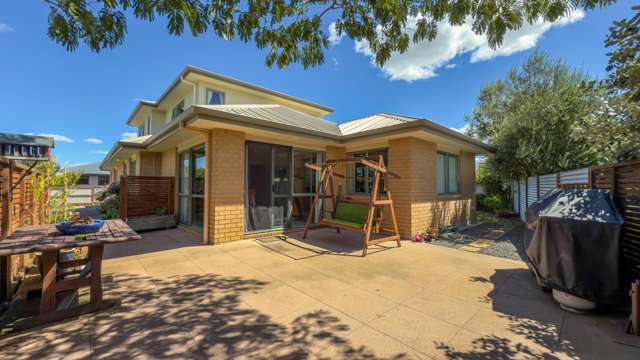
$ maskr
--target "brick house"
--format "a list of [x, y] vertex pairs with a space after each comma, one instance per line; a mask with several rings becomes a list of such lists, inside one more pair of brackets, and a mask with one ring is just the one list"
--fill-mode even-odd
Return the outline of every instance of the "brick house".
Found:
[[[493, 153], [492, 147], [453, 130], [425, 119], [381, 113], [337, 124], [324, 119], [333, 109], [291, 96], [200, 69], [188, 65], [156, 101], [139, 101], [126, 123], [138, 128], [138, 136], [117, 141], [100, 165], [102, 169], [110, 171], [113, 179], [117, 181], [121, 175], [176, 176], [176, 215], [181, 225], [202, 233], [205, 242], [216, 243], [286, 231], [303, 225], [319, 175], [304, 167], [304, 163], [348, 156], [370, 156], [383, 155], [389, 169], [402, 177], [389, 181], [388, 188], [393, 191], [401, 235], [406, 237], [430, 227], [454, 223], [467, 223], [475, 214], [475, 156]], [[346, 175], [346, 179], [337, 179], [337, 188], [341, 198], [353, 200], [367, 199], [371, 190], [372, 177], [368, 170], [358, 165], [343, 165], [341, 172]]]

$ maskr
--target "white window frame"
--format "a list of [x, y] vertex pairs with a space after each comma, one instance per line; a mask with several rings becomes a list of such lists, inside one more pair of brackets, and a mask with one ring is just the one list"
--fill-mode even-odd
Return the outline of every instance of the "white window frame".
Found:
[[185, 101], [186, 100], [182, 99], [173, 107], [171, 116], [171, 120], [173, 120], [181, 115], [185, 110]]
[[[206, 88], [205, 95], [205, 104], [208, 105], [224, 105], [226, 102], [226, 96], [225, 92], [211, 88]], [[209, 104], [209, 92], [215, 92], [220, 94], [222, 99], [222, 103], [220, 104]]]

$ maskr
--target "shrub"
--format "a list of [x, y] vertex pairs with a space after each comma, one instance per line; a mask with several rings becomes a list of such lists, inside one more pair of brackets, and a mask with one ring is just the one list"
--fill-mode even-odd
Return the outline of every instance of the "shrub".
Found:
[[495, 212], [499, 209], [503, 208], [503, 202], [499, 196], [495, 195], [482, 194], [477, 196], [477, 202], [479, 207], [484, 210]]
[[102, 215], [104, 219], [113, 219], [119, 217], [119, 194], [109, 194], [102, 198], [104, 199], [99, 203], [98, 208]]

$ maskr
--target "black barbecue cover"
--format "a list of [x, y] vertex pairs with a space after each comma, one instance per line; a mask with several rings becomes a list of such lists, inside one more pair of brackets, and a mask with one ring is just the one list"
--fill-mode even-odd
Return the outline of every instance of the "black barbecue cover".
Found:
[[526, 212], [526, 223], [531, 235], [525, 244], [528, 258], [537, 275], [544, 285], [571, 293], [580, 297], [604, 304], [612, 304], [616, 302], [619, 285], [619, 240], [624, 220], [607, 191], [592, 189], [557, 189], [547, 194], [529, 207]]

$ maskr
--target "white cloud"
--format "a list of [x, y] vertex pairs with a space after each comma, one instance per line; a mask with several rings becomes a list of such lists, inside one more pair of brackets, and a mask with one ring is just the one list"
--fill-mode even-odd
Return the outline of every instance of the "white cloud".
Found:
[[44, 133], [36, 133], [38, 134], [30, 133], [26, 133], [26, 135], [35, 135], [39, 136], [52, 137], [54, 140], [54, 142], [59, 142], [74, 143], [74, 140], [70, 138], [63, 135], [58, 134]]
[[108, 152], [107, 150], [91, 150], [90, 153], [95, 154], [105, 155], [109, 153]]
[[336, 29], [336, 24], [337, 23], [333, 22], [328, 26], [329, 32], [329, 40], [332, 45], [336, 45], [339, 44], [344, 36], [344, 34], [339, 35]]
[[83, 140], [84, 142], [92, 144], [101, 144], [102, 142], [102, 140], [95, 138], [87, 138]]
[[135, 132], [125, 132], [121, 134], [121, 137], [126, 139], [127, 138], [137, 137], [139, 135]]
[[470, 125], [466, 124], [463, 126], [458, 128], [452, 127], [450, 128], [453, 130], [466, 135], [468, 130], [469, 130], [469, 126]]
[[2, 33], [11, 32], [15, 30], [10, 26], [4, 23], [0, 23], [0, 33]]
[[[475, 34], [472, 29], [470, 20], [460, 26], [452, 26], [445, 21], [441, 22], [438, 27], [438, 35], [434, 41], [423, 41], [417, 44], [412, 43], [404, 54], [394, 54], [384, 66], [381, 71], [391, 80], [403, 80], [408, 82], [437, 76], [436, 70], [445, 67], [450, 68], [450, 61], [460, 55], [470, 53], [472, 63], [487, 60], [501, 56], [508, 56], [514, 53], [529, 49], [535, 46], [544, 33], [553, 27], [561, 27], [578, 21], [585, 17], [585, 13], [579, 9], [566, 16], [552, 23], [542, 20], [537, 21], [533, 24], [525, 24], [519, 29], [505, 34], [502, 45], [495, 50], [490, 47], [485, 36]], [[366, 41], [355, 41], [355, 51], [371, 57], [373, 62], [373, 56]], [[415, 28], [416, 18], [408, 20], [408, 28]], [[409, 36], [413, 35], [413, 30], [408, 30]]]
[[456, 67], [457, 65], [458, 64], [450, 63], [444, 66], [446, 67], [444, 68], [448, 69], [452, 69]]
[[334, 57], [332, 57], [332, 62], [334, 66], [338, 66], [339, 65], [339, 61]]

